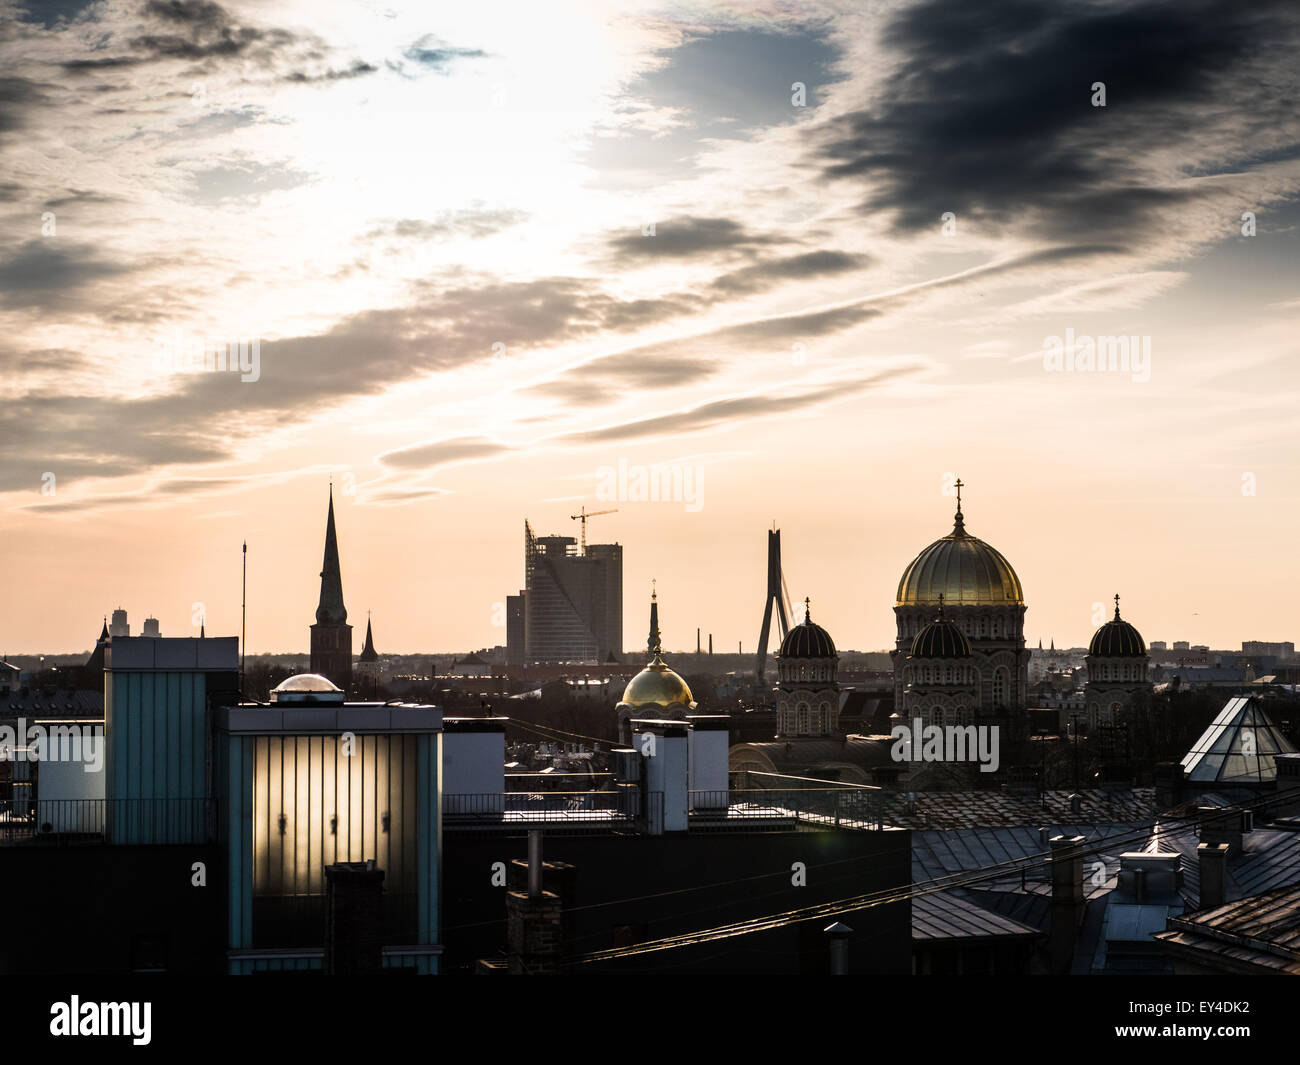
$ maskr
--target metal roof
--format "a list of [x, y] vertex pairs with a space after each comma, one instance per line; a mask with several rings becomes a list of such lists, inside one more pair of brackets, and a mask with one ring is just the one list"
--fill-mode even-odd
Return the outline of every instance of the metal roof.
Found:
[[1178, 954], [1206, 954], [1210, 965], [1221, 959], [1228, 959], [1244, 966], [1300, 975], [1300, 885], [1293, 884], [1233, 902], [1205, 912], [1169, 918], [1167, 931], [1157, 934], [1157, 940], [1178, 948]]
[[1039, 929], [986, 909], [949, 892], [912, 897], [912, 941], [945, 941], [975, 939], [1000, 939], [1042, 935]]

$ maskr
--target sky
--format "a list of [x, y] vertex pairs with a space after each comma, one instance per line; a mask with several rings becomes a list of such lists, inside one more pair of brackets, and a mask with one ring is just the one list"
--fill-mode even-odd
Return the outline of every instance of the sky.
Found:
[[959, 476], [967, 529], [1010, 559], [1025, 589], [1029, 642], [1085, 643], [1116, 595], [1144, 637], [1236, 648], [1243, 639], [1296, 640], [1300, 266], [1299, 14], [1289, 2], [996, 0], [986, 3], [400, 3], [395, 0], [0, 2], [0, 532], [7, 562], [0, 644], [8, 654], [89, 649], [105, 614], [119, 605], [172, 636], [239, 633], [241, 542], [248, 541], [248, 651], [305, 652], [318, 592], [326, 504], [333, 482], [345, 597], [358, 651], [369, 613], [380, 652], [453, 651], [505, 643], [503, 600], [523, 585], [523, 527], [577, 536], [579, 507], [594, 511], [589, 539], [624, 544], [625, 644], [639, 647], [655, 579], [666, 648], [693, 648], [697, 625], [722, 649], [754, 648], [762, 615], [767, 528], [781, 527], [787, 585], [844, 649], [892, 645], [896, 583], [911, 558], [950, 529]]

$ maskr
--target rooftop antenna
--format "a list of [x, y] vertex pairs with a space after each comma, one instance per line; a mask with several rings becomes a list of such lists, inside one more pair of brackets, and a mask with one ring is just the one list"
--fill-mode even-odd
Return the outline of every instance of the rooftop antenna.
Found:
[[242, 698], [245, 672], [246, 634], [246, 581], [247, 559], [247, 544], [245, 539], [242, 546], [242, 565], [243, 573], [242, 580], [241, 603], [240, 686], [240, 692]]

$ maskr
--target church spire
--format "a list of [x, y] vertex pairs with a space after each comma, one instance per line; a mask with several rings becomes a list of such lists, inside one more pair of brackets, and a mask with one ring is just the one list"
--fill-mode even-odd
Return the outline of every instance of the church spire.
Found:
[[961, 505], [961, 490], [963, 486], [963, 482], [959, 478], [955, 481], [955, 485], [957, 500], [957, 507], [954, 519], [954, 533], [964, 533], [964, 520]]
[[371, 623], [368, 611], [367, 627], [365, 639], [362, 651], [358, 661], [367, 662], [378, 661], [379, 657], [374, 647]]
[[331, 484], [321, 579], [320, 599], [316, 614], [317, 623], [340, 625], [346, 623], [347, 613], [343, 600]]
[[1120, 620], [1120, 611], [1119, 604], [1120, 598], [1119, 594], [1115, 594], [1114, 598], [1116, 606], [1115, 607], [1115, 616], [1114, 620]]
[[652, 579], [652, 590], [649, 635], [647, 649], [648, 653], [657, 658], [661, 655], [661, 637], [658, 618], [656, 582]]

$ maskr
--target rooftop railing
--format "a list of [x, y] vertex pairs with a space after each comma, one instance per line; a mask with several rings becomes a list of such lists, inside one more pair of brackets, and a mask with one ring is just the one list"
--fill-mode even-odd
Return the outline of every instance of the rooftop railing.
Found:
[[663, 794], [655, 793], [643, 796], [638, 789], [594, 791], [556, 791], [544, 790], [473, 794], [443, 794], [443, 825], [454, 830], [505, 832], [543, 826], [548, 833], [560, 832], [574, 834], [620, 831], [658, 832], [663, 823]]
[[217, 820], [214, 800], [202, 798], [132, 799], [80, 799], [32, 800], [22, 796], [0, 800], [0, 843], [41, 842], [60, 844], [95, 842], [126, 844], [176, 845], [209, 843], [215, 841]]

